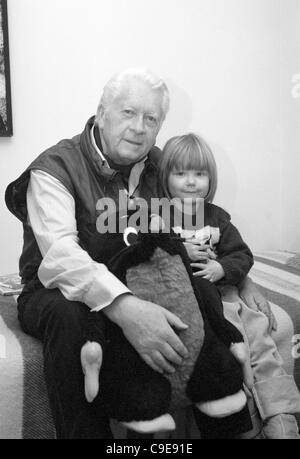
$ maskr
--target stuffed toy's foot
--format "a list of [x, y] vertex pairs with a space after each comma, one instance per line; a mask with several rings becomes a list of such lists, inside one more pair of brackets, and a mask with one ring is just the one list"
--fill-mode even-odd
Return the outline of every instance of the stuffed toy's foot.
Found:
[[88, 341], [81, 349], [81, 363], [83, 372], [85, 376], [85, 395], [88, 402], [90, 403], [94, 400], [97, 395], [99, 391], [99, 374], [102, 363], [103, 353], [100, 344], [96, 342], [92, 342]]
[[248, 404], [246, 404], [244, 408], [239, 412], [223, 418], [212, 417], [208, 416], [195, 407], [193, 408], [194, 418], [201, 434], [201, 439], [232, 439], [239, 438], [240, 434], [248, 433], [253, 427], [251, 416], [250, 416]]
[[196, 403], [196, 406], [200, 411], [208, 416], [213, 417], [220, 418], [229, 416], [240, 411], [246, 406], [247, 400], [245, 393], [241, 390], [235, 394], [228, 396], [218, 400], [203, 402]]
[[244, 382], [247, 388], [251, 390], [253, 388], [254, 382], [253, 372], [251, 367], [249, 351], [248, 352], [247, 345], [243, 342], [240, 342], [236, 343], [232, 343], [230, 347], [230, 351], [241, 364], [242, 366], [243, 376]]
[[142, 421], [122, 422], [123, 425], [129, 429], [133, 430], [140, 433], [152, 433], [162, 431], [168, 431], [175, 430], [176, 426], [173, 417], [169, 414], [165, 414], [150, 421]]

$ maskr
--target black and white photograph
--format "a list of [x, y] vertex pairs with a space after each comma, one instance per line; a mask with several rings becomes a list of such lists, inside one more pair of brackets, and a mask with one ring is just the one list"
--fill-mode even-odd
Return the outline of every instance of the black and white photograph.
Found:
[[14, 0], [0, 0], [0, 429], [0, 439], [99, 439], [97, 453], [104, 457], [118, 455], [201, 454], [201, 440], [254, 440], [300, 439], [300, 0]]
[[8, 31], [7, 14], [7, 0], [0, 0], [0, 136], [12, 136], [12, 122], [11, 103], [10, 80], [9, 51]]

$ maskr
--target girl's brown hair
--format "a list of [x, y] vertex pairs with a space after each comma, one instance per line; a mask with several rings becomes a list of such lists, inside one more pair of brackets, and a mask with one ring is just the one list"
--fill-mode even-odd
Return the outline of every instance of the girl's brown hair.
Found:
[[172, 198], [169, 193], [168, 186], [168, 181], [169, 175], [172, 170], [186, 170], [190, 169], [199, 170], [207, 170], [209, 177], [209, 190], [207, 196], [205, 197], [205, 201], [212, 202], [216, 192], [217, 186], [217, 166], [212, 152], [209, 146], [203, 138], [193, 133], [173, 137], [168, 140], [163, 149], [162, 156], [159, 165], [159, 172], [160, 182], [163, 188], [164, 193], [168, 198]]

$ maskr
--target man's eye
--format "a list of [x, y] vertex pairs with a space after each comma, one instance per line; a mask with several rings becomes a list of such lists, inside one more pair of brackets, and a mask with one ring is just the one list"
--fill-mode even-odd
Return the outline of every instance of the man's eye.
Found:
[[128, 116], [132, 116], [134, 114], [133, 110], [127, 109], [126, 109], [122, 111], [124, 112], [123, 113]]
[[149, 115], [146, 117], [147, 121], [148, 121], [152, 124], [156, 124], [157, 121], [155, 117], [150, 115]]

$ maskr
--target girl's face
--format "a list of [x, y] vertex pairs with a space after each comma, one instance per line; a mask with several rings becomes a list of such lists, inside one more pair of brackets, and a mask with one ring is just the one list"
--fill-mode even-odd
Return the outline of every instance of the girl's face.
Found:
[[207, 196], [209, 189], [209, 176], [207, 170], [199, 170], [189, 169], [183, 170], [173, 169], [170, 173], [168, 179], [168, 188], [171, 198], [175, 198], [176, 197], [182, 199], [193, 198], [191, 199], [200, 198], [204, 198]]

